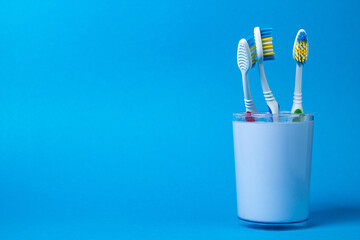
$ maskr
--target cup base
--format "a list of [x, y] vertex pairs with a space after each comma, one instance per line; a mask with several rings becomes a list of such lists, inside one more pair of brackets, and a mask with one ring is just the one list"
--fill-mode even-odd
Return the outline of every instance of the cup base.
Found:
[[302, 220], [304, 221], [290, 222], [261, 222], [244, 219], [238, 217], [238, 221], [239, 225], [246, 227], [255, 229], [268, 230], [280, 230], [278, 231], [285, 230], [293, 230], [302, 229], [307, 227], [308, 219]]

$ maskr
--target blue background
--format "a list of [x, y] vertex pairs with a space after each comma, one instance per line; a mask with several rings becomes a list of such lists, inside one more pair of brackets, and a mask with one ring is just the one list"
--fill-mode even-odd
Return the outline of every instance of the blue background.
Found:
[[[12, 1], [0, 1], [0, 239], [202, 239], [304, 239], [310, 237], [332, 239], [360, 239], [360, 175], [358, 105], [359, 73], [359, 1], [318, 1], [284, 2], [262, 1], [129, 1]], [[276, 61], [264, 63], [270, 86], [283, 110], [290, 110], [294, 86], [295, 64], [291, 56], [293, 42], [298, 29], [303, 28], [308, 32], [310, 46], [309, 59], [303, 74], [304, 111], [315, 113], [315, 124], [311, 192], [311, 219], [309, 229], [293, 231], [275, 231], [244, 228], [237, 225], [232, 129], [232, 113], [244, 111], [241, 75], [236, 63], [236, 50], [239, 39], [252, 34], [253, 26], [273, 27]], [[267, 111], [256, 68], [250, 74], [252, 94], [259, 110]]]

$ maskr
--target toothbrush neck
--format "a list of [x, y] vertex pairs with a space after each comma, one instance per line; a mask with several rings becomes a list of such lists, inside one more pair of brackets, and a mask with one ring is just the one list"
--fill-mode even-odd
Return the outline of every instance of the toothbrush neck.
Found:
[[302, 88], [302, 67], [304, 66], [297, 64], [296, 65], [296, 70], [295, 87], [295, 94], [301, 94]]
[[250, 91], [249, 80], [248, 76], [248, 72], [242, 72], [242, 81], [243, 85], [244, 95], [245, 100], [248, 100], [252, 99]]
[[260, 78], [263, 91], [264, 92], [269, 92], [270, 90], [268, 83], [266, 79], [265, 73], [264, 71], [264, 67], [262, 62], [258, 62], [260, 63], [258, 65]]

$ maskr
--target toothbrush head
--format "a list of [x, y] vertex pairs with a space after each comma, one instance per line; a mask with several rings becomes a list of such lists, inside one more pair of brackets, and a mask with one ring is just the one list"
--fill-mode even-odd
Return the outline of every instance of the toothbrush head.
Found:
[[263, 61], [272, 60], [276, 59], [274, 57], [275, 52], [274, 54], [272, 39], [273, 41], [272, 34], [272, 28], [268, 28], [260, 29], [259, 27], [255, 27], [254, 30], [254, 35], [256, 47], [257, 58], [260, 64]]
[[296, 62], [298, 65], [302, 65], [305, 64], [308, 56], [308, 39], [305, 30], [301, 29], [297, 33], [293, 48], [293, 57]]
[[253, 38], [251, 37], [246, 40], [244, 38], [239, 41], [237, 55], [237, 61], [239, 69], [243, 72], [248, 72], [255, 64], [257, 60], [256, 57], [255, 43]]

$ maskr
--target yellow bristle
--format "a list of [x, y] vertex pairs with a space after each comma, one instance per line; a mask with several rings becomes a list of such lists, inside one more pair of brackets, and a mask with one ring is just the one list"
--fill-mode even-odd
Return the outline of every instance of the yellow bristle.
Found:
[[263, 46], [263, 49], [271, 49], [274, 47], [272, 46], [274, 45], [271, 44]]
[[300, 44], [298, 41], [296, 44], [295, 51], [295, 55], [294, 57], [297, 62], [303, 63], [307, 60], [308, 48], [308, 43], [304, 41], [300, 41]]
[[251, 51], [255, 48], [255, 44], [254, 46], [250, 48], [250, 52]]
[[264, 53], [264, 56], [272, 55], [276, 54], [273, 52], [267, 52], [269, 53]]
[[267, 38], [262, 38], [263, 43], [264, 42], [267, 41], [271, 41], [274, 39], [271, 37], [265, 37]]

